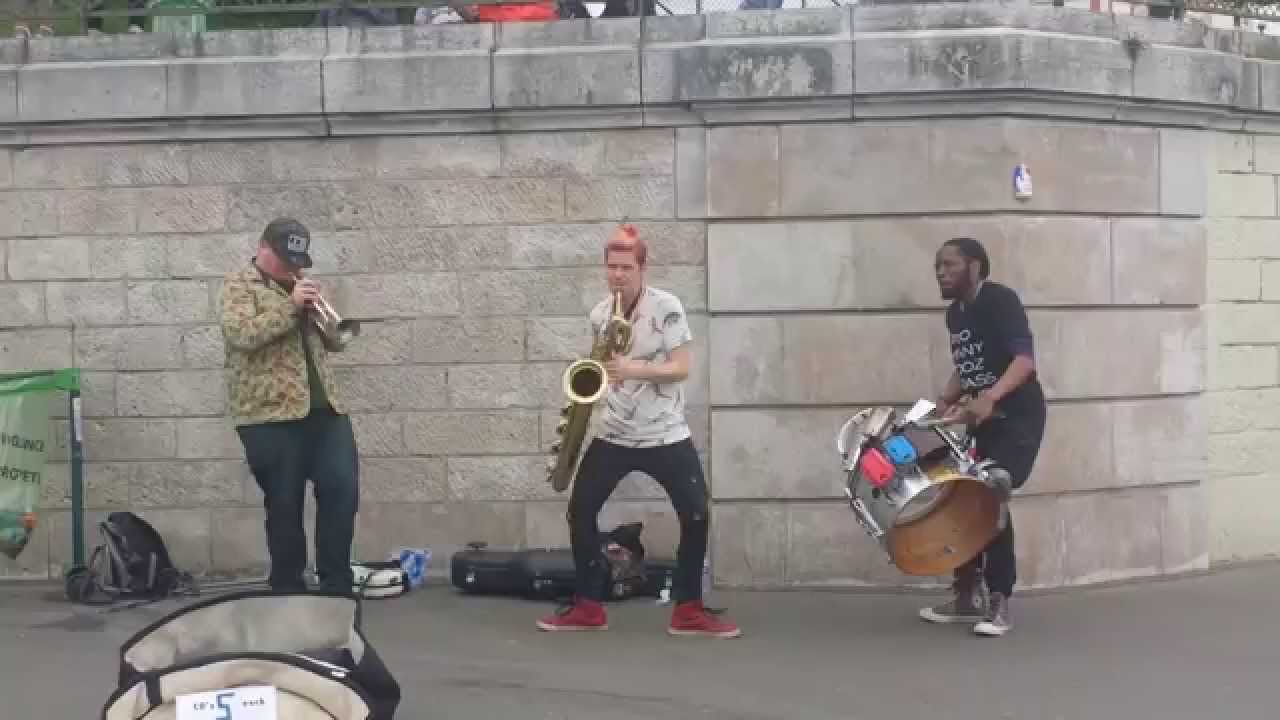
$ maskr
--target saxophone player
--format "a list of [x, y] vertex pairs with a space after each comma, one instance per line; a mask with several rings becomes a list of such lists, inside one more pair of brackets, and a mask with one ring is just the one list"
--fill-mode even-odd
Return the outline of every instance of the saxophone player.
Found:
[[337, 382], [328, 362], [328, 353], [342, 349], [310, 321], [312, 309], [326, 304], [314, 282], [300, 277], [301, 270], [312, 266], [309, 230], [296, 220], [283, 218], [270, 222], [261, 236], [256, 255], [240, 270], [226, 276], [220, 293], [221, 323], [228, 369], [230, 410], [252, 474], [264, 494], [266, 540], [271, 563], [269, 583], [273, 590], [297, 592], [306, 590], [303, 574], [307, 558], [303, 508], [307, 480], [313, 481], [316, 500], [316, 565], [322, 592], [351, 593], [354, 584], [350, 556], [358, 504], [358, 453], [350, 419], [345, 413]]
[[536, 623], [544, 631], [607, 630], [608, 624], [602, 601], [608, 572], [597, 522], [599, 512], [625, 475], [639, 471], [651, 477], [665, 489], [679, 518], [680, 535], [673, 591], [674, 606], [668, 630], [671, 635], [739, 637], [739, 627], [710, 615], [703, 606], [701, 576], [709, 534], [709, 493], [684, 412], [684, 381], [689, 374], [691, 333], [681, 301], [675, 295], [645, 283], [647, 245], [632, 225], [619, 226], [606, 242], [604, 256], [609, 295], [589, 312], [594, 337], [600, 337], [613, 313], [621, 312], [632, 327], [631, 347], [605, 362], [609, 386], [604, 397], [598, 432], [584, 453], [569, 500], [567, 516], [576, 569], [577, 587], [571, 606]]

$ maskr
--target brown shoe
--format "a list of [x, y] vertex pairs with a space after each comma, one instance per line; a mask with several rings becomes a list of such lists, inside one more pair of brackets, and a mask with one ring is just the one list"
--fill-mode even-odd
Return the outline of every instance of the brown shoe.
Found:
[[979, 567], [975, 565], [967, 565], [957, 570], [953, 584], [954, 597], [945, 603], [932, 607], [920, 609], [919, 614], [922, 619], [930, 622], [943, 624], [961, 622], [973, 623], [983, 621], [988, 617], [983, 584]]

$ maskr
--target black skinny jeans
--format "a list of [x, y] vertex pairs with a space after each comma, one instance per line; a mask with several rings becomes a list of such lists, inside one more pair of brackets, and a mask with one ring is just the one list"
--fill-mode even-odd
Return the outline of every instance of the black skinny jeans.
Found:
[[266, 538], [271, 561], [269, 584], [273, 590], [300, 591], [307, 589], [303, 578], [307, 557], [306, 536], [303, 513], [307, 479], [313, 482], [317, 508], [315, 533], [316, 565], [322, 592], [352, 593], [353, 575], [350, 563], [355, 521], [359, 502], [358, 454], [350, 418], [330, 411], [317, 409], [301, 420], [242, 426], [236, 428], [245, 449], [247, 463], [264, 495]]
[[634, 471], [646, 474], [659, 483], [669, 495], [680, 522], [680, 538], [677, 553], [677, 568], [673, 582], [673, 598], [676, 603], [701, 599], [701, 574], [707, 548], [709, 528], [709, 501], [707, 487], [700, 462], [691, 439], [664, 446], [633, 448], [621, 446], [597, 438], [592, 440], [581, 462], [569, 501], [568, 520], [576, 570], [577, 595], [602, 602], [608, 579], [608, 565], [601, 546], [598, 514], [623, 477]]
[[[979, 458], [992, 459], [1011, 474], [1014, 489], [1022, 487], [1029, 478], [1039, 452], [1045, 428], [1045, 416], [1043, 412], [1029, 417], [1010, 417], [990, 420], [974, 431]], [[981, 569], [989, 591], [1011, 597], [1017, 578], [1013, 519], [1010, 513], [1006, 527], [978, 556], [956, 572], [963, 573]]]

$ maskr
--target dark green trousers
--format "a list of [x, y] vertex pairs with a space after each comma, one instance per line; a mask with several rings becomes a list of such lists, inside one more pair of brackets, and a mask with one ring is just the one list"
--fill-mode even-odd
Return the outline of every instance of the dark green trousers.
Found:
[[307, 557], [303, 510], [307, 480], [313, 483], [317, 509], [315, 535], [316, 567], [322, 591], [350, 593], [354, 584], [350, 562], [355, 520], [359, 504], [358, 452], [350, 419], [331, 410], [317, 409], [301, 420], [242, 426], [237, 428], [251, 472], [264, 494], [266, 539], [271, 561], [269, 581], [272, 590], [305, 591], [304, 573]]

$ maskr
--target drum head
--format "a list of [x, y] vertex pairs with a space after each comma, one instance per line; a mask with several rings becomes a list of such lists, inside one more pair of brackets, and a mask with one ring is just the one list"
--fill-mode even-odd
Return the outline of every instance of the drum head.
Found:
[[935, 487], [916, 496], [904, 510], [898, 522], [888, 533], [887, 550], [895, 566], [908, 575], [925, 576], [945, 575], [971, 560], [998, 534], [1001, 503], [995, 492], [974, 478], [957, 473], [935, 479]]

